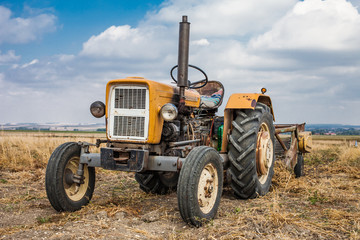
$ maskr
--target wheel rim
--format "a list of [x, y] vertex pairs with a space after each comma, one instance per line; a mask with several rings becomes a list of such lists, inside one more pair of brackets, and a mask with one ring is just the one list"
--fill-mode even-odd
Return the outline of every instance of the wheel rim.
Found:
[[68, 161], [64, 170], [63, 177], [64, 190], [69, 199], [73, 201], [78, 201], [82, 199], [85, 195], [89, 184], [89, 174], [88, 169], [86, 165], [84, 167], [84, 183], [79, 185], [73, 182], [72, 179], [73, 175], [75, 175], [78, 169], [80, 159], [78, 158], [80, 157], [73, 157]]
[[256, 160], [257, 173], [258, 177], [260, 183], [263, 184], [265, 183], [267, 179], [269, 174], [270, 168], [273, 162], [273, 143], [271, 137], [270, 131], [268, 126], [266, 123], [262, 123], [257, 136]]
[[198, 187], [198, 194], [197, 194], [199, 206], [200, 206], [200, 210], [205, 214], [209, 213], [213, 208], [215, 204], [217, 197], [219, 185], [218, 187], [218, 174], [215, 167], [210, 163], [205, 166], [200, 175], [200, 177]]

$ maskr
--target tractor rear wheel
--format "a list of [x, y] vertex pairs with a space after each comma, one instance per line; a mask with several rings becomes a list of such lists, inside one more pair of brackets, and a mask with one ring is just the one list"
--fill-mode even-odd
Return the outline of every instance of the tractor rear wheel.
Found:
[[190, 152], [185, 161], [180, 172], [179, 180], [177, 190], [178, 205], [181, 216], [186, 223], [191, 224], [197, 227], [214, 218], [217, 212], [222, 192], [223, 184], [223, 167], [220, 155], [218, 153], [215, 149], [205, 146], [201, 146], [195, 148]]
[[58, 211], [75, 211], [81, 209], [81, 207], [88, 204], [92, 197], [95, 185], [95, 169], [84, 164], [84, 171], [82, 183], [80, 184], [74, 182], [74, 176], [77, 172], [80, 160], [81, 147], [76, 142], [69, 142], [61, 145], [52, 153], [47, 166], [45, 178], [45, 184], [47, 196], [54, 209]]
[[176, 191], [176, 188], [179, 174], [175, 172], [147, 172], [145, 173], [136, 173], [135, 175], [135, 179], [139, 184], [140, 189], [147, 193], [150, 193], [163, 195], [168, 193], [172, 191]]
[[268, 192], [271, 185], [271, 181], [274, 173], [273, 166], [274, 168], [275, 155], [274, 142], [275, 144], [274, 134], [273, 117], [268, 106], [258, 102], [254, 110], [248, 109], [236, 111], [236, 116], [232, 123], [232, 132], [229, 137], [228, 150], [228, 156], [230, 164], [229, 171], [231, 186], [236, 197], [243, 199], [253, 198], [264, 195]]

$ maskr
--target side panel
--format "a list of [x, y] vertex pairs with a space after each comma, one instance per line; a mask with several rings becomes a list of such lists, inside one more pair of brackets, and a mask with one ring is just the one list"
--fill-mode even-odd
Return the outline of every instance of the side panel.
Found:
[[225, 108], [224, 115], [224, 124], [222, 144], [221, 152], [226, 154], [227, 150], [228, 136], [231, 132], [231, 128], [234, 114], [234, 110], [239, 109], [255, 109], [257, 102], [260, 102], [270, 107], [271, 113], [273, 115], [273, 119], [275, 122], [275, 118], [270, 97], [266, 95], [254, 93], [240, 93], [236, 94], [232, 94], [229, 99]]
[[273, 118], [275, 122], [275, 118], [274, 114], [270, 97], [266, 95], [254, 93], [239, 93], [237, 94], [232, 94], [229, 99], [225, 108], [226, 109], [254, 109], [256, 105], [257, 101], [265, 104], [270, 107]]

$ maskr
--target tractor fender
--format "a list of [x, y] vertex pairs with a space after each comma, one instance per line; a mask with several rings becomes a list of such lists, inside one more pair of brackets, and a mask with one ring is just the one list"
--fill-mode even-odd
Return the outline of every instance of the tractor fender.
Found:
[[265, 104], [270, 108], [273, 119], [275, 122], [275, 118], [270, 97], [266, 95], [262, 94], [252, 93], [239, 93], [235, 94], [232, 94], [229, 99], [225, 108], [225, 110], [230, 109], [255, 109], [257, 102], [259, 102]]
[[265, 104], [269, 106], [274, 122], [275, 118], [274, 114], [271, 100], [269, 96], [263, 94], [251, 93], [238, 93], [236, 94], [232, 94], [229, 99], [225, 108], [224, 115], [224, 122], [223, 133], [224, 131], [222, 142], [221, 153], [226, 153], [227, 151], [228, 136], [231, 130], [231, 123], [233, 120], [233, 111], [236, 109], [255, 109], [257, 102]]

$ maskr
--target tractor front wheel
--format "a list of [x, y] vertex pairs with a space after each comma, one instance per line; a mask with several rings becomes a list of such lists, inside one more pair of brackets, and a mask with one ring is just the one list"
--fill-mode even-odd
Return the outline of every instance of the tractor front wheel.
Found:
[[45, 180], [46, 193], [49, 200], [54, 209], [58, 211], [75, 211], [81, 209], [81, 207], [88, 204], [92, 197], [95, 185], [95, 169], [84, 164], [84, 172], [81, 184], [74, 182], [74, 175], [76, 175], [79, 165], [81, 148], [76, 142], [69, 142], [61, 145], [52, 153], [47, 166]]
[[191, 224], [197, 227], [214, 218], [217, 212], [222, 192], [223, 184], [223, 167], [221, 158], [217, 151], [210, 147], [202, 146], [195, 148], [190, 152], [185, 161], [180, 172], [179, 180], [177, 190], [178, 204], [181, 216], [186, 223]]

